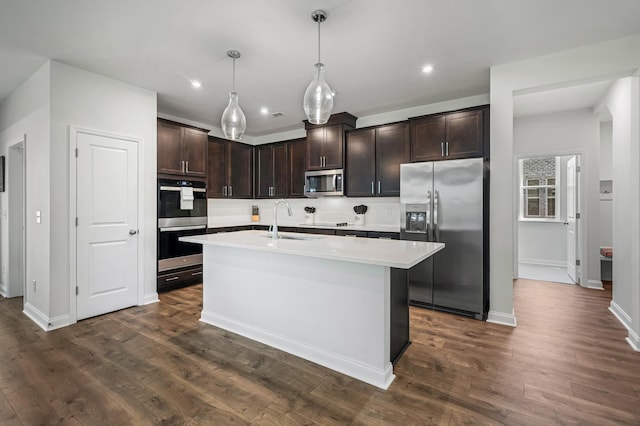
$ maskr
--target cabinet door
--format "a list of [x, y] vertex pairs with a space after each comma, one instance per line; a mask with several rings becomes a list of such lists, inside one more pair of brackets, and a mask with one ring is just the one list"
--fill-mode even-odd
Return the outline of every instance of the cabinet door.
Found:
[[208, 137], [205, 132], [199, 130], [188, 128], [183, 128], [182, 149], [182, 158], [185, 162], [185, 173], [190, 176], [206, 177], [207, 144]]
[[308, 169], [322, 169], [322, 158], [324, 154], [324, 137], [325, 133], [323, 127], [318, 127], [307, 130], [307, 139], [308, 149], [307, 153], [308, 163]]
[[445, 115], [425, 117], [420, 119], [412, 120], [410, 125], [411, 129], [411, 162], [440, 160], [444, 158], [443, 151], [445, 139]]
[[307, 162], [307, 139], [301, 139], [296, 141], [291, 141], [287, 143], [288, 147], [288, 180], [288, 197], [304, 197], [305, 173]]
[[207, 179], [207, 196], [210, 198], [224, 198], [226, 193], [227, 179], [226, 145], [225, 140], [210, 137], [208, 144]]
[[446, 116], [446, 141], [448, 144], [448, 152], [447, 159], [479, 157], [483, 155], [483, 110], [474, 110], [463, 112], [450, 114]]
[[227, 149], [228, 179], [229, 186], [228, 191], [228, 196], [235, 198], [253, 198], [253, 148], [252, 146], [236, 142], [227, 142]]
[[408, 126], [404, 123], [381, 127], [376, 129], [376, 176], [377, 180], [376, 185], [376, 194], [379, 196], [394, 196], [396, 197], [400, 195], [400, 165], [409, 161], [409, 131]]
[[157, 173], [182, 174], [183, 170], [182, 168], [181, 127], [173, 124], [158, 120], [157, 125]]
[[349, 132], [346, 139], [346, 156], [345, 160], [346, 164], [345, 173], [347, 196], [374, 196], [376, 189], [375, 164], [376, 146], [374, 129], [366, 129]]
[[273, 164], [272, 145], [264, 145], [256, 147], [256, 198], [268, 198], [272, 196], [271, 189], [273, 185], [273, 177], [274, 173]]
[[332, 125], [324, 127], [325, 134], [324, 135], [324, 169], [339, 169], [343, 167], [343, 155], [344, 133], [343, 125]]
[[287, 150], [287, 145], [283, 143], [279, 143], [272, 146], [272, 168], [273, 172], [272, 185], [272, 196], [282, 198], [286, 197], [288, 193], [287, 182], [288, 184], [288, 173]]

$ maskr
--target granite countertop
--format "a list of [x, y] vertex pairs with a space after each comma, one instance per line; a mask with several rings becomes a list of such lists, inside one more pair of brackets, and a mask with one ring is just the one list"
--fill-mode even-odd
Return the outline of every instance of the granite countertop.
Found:
[[408, 269], [444, 248], [444, 244], [440, 243], [360, 238], [346, 238], [338, 236], [322, 235], [313, 235], [283, 232], [279, 233], [282, 238], [274, 241], [266, 231], [253, 230], [183, 237], [179, 241], [208, 245], [228, 247], [259, 251], [272, 252], [348, 262], [369, 264], [404, 269]]
[[[278, 227], [288, 227], [309, 228], [343, 230], [364, 231], [377, 232], [393, 232], [400, 233], [400, 225], [386, 225], [372, 224], [358, 225], [350, 224], [346, 226], [337, 226], [337, 222], [322, 222], [311, 224], [302, 223], [283, 220], [278, 220]], [[270, 226], [273, 224], [265, 220], [258, 222], [252, 222], [249, 220], [224, 220], [220, 221], [209, 221], [208, 228], [220, 228], [240, 226], [251, 226], [253, 225]]]

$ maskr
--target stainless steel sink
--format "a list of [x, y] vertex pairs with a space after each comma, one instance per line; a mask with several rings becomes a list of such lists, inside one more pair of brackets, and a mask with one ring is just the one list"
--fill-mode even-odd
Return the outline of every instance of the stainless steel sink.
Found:
[[[300, 240], [306, 241], [307, 240], [314, 240], [323, 238], [322, 236], [312, 235], [296, 235], [279, 233], [278, 238], [279, 239]], [[268, 234], [264, 235], [264, 237], [268, 238], [272, 238], [272, 235], [268, 233]]]

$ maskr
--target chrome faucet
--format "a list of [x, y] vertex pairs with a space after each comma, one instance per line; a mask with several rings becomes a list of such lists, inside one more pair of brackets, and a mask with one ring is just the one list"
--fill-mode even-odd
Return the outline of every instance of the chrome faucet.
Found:
[[272, 238], [275, 240], [279, 239], [278, 238], [277, 213], [277, 208], [280, 203], [285, 203], [287, 207], [289, 216], [292, 216], [292, 211], [290, 205], [287, 200], [283, 199], [282, 199], [275, 201], [273, 217], [272, 234]]

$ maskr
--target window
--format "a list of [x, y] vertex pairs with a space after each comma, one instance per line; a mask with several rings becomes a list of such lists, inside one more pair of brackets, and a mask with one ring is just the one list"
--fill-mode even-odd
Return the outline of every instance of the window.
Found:
[[520, 178], [520, 188], [521, 200], [520, 217], [526, 219], [556, 220], [558, 217], [558, 205], [556, 201], [557, 189], [559, 157], [539, 157], [519, 160]]

